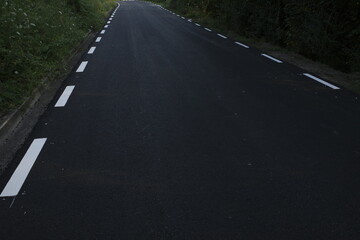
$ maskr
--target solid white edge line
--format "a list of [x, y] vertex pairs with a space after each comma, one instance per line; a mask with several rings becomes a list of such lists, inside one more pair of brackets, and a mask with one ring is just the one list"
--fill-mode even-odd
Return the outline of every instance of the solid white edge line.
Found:
[[94, 41], [96, 42], [100, 42], [102, 38], [103, 37], [96, 37], [98, 38]]
[[245, 48], [250, 48], [250, 47], [246, 45], [239, 42], [235, 42], [235, 44], [239, 45]]
[[203, 28], [206, 30], [210, 32], [212, 32], [212, 30], [208, 28]]
[[91, 47], [88, 52], [88, 54], [93, 54], [96, 48], [97, 47]]
[[284, 63], [282, 61], [270, 56], [266, 54], [260, 54], [263, 56], [269, 59], [278, 63]]
[[226, 39], [227, 39], [227, 37], [221, 34], [217, 34], [218, 36], [223, 38]]
[[37, 139], [34, 139], [32, 143], [24, 156], [8, 182], [2, 192], [0, 196], [1, 197], [12, 197], [17, 196], [30, 171], [42, 149], [47, 139], [48, 138], [41, 138]]
[[66, 104], [69, 98], [75, 87], [74, 85], [70, 86], [67, 86], [60, 97], [55, 105], [55, 107], [64, 107]]
[[106, 33], [105, 32], [105, 30], [103, 30], [99, 33], [102, 34]]
[[316, 77], [312, 75], [307, 73], [303, 73], [303, 75], [314, 80], [327, 86], [335, 90], [341, 89], [340, 88], [323, 80]]
[[88, 61], [83, 61], [80, 65], [76, 71], [77, 72], [83, 72], [85, 68], [88, 63]]

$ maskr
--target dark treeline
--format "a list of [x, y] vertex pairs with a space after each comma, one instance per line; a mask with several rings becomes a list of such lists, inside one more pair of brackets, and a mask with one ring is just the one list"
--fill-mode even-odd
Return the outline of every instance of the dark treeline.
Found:
[[200, 17], [212, 19], [215, 24], [221, 29], [233, 31], [243, 36], [260, 39], [276, 44], [299, 53], [312, 59], [320, 61], [345, 72], [356, 72], [360, 71], [360, 0], [324, 0], [320, 1], [308, 0], [202, 0], [158, 0], [165, 2], [171, 8], [184, 13], [196, 14]]

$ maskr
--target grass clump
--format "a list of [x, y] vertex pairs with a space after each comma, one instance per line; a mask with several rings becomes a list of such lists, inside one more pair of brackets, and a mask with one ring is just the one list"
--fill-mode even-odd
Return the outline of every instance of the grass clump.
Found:
[[78, 45], [84, 38], [89, 31], [98, 30], [102, 25], [107, 12], [115, 5], [114, 0], [0, 0], [0, 110], [0, 114], [15, 108], [21, 104], [24, 100], [40, 83], [42, 79], [50, 73], [55, 73], [64, 70], [63, 62], [70, 54], [74, 47]]

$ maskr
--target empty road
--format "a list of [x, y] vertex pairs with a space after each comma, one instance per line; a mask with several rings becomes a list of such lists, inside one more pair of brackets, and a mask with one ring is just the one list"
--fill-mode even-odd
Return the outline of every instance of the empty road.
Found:
[[120, 4], [62, 86], [7, 170], [0, 178], [0, 240], [47, 239], [146, 239], [283, 240], [360, 240], [360, 103], [357, 95], [249, 46], [236, 42], [224, 35], [148, 2], [127, 1]]

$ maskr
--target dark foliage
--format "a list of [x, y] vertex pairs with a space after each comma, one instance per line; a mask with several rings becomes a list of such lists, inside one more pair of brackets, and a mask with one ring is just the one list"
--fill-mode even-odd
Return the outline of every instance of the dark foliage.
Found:
[[259, 38], [282, 46], [302, 54], [312, 59], [326, 63], [340, 70], [347, 72], [355, 72], [360, 71], [360, 0], [324, 0], [320, 1], [304, 0], [300, 1], [296, 0], [206, 0], [161, 0], [167, 3], [169, 7], [185, 13], [196, 11], [200, 15], [213, 19], [217, 25], [226, 30], [230, 30], [245, 36]]

